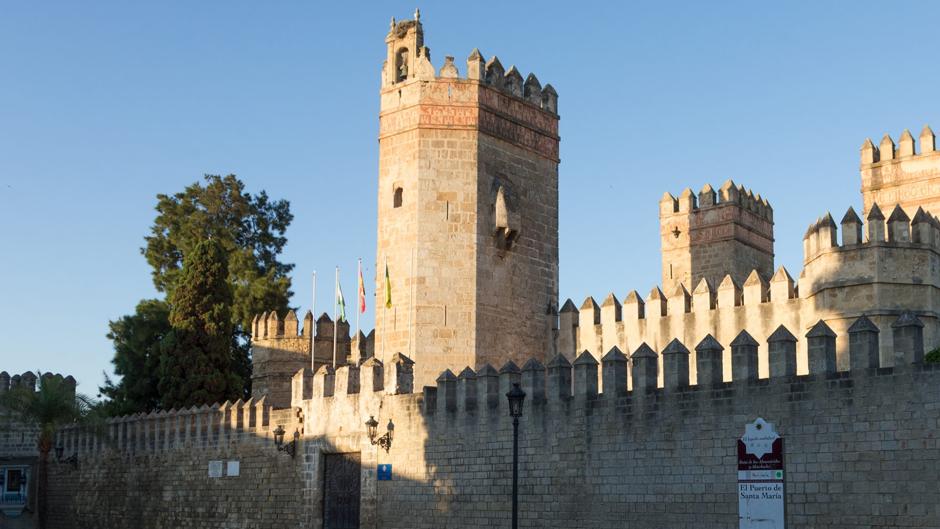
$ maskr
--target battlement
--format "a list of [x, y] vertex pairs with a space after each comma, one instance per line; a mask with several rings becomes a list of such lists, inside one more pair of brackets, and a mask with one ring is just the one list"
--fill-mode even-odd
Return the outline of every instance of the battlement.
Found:
[[[914, 249], [929, 249], [936, 253], [940, 251], [940, 220], [919, 207], [912, 219], [900, 205], [895, 205], [887, 220], [877, 203], [873, 203], [864, 223], [851, 206], [837, 225], [829, 212], [810, 224], [804, 236], [804, 263], [809, 263], [826, 253], [862, 249], [859, 247], [878, 248], [890, 247]], [[839, 236], [839, 224], [842, 229], [841, 240]]]
[[216, 450], [234, 445], [257, 444], [272, 444], [274, 430], [280, 426], [287, 432], [286, 439], [290, 441], [293, 431], [304, 434], [304, 418], [301, 411], [293, 408], [275, 409], [262, 397], [257, 400], [251, 399], [182, 409], [156, 410], [147, 414], [141, 413], [108, 419], [104, 424], [91, 426], [69, 426], [58, 429], [56, 443], [64, 447], [64, 454], [76, 454], [80, 463], [90, 458], [105, 457], [117, 454], [144, 454], [178, 450]]
[[0, 371], [0, 395], [12, 389], [19, 387], [24, 387], [32, 391], [37, 390], [37, 383], [42, 379], [56, 378], [64, 381], [74, 392], [77, 384], [75, 378], [70, 375], [64, 377], [61, 374], [49, 372], [38, 374], [28, 371], [21, 374], [17, 374], [11, 375], [5, 371]]
[[[396, 21], [393, 17], [386, 40], [389, 55], [383, 65], [382, 89], [399, 88], [402, 84], [417, 81], [449, 80], [479, 83], [548, 113], [557, 115], [557, 92], [550, 84], [542, 85], [533, 72], [525, 76], [512, 64], [507, 70], [496, 55], [487, 60], [476, 47], [466, 59], [466, 71], [462, 76], [452, 56], [446, 56], [440, 68], [435, 68], [431, 61], [430, 50], [424, 43], [423, 27], [420, 21], [420, 12], [416, 11], [413, 20]], [[455, 94], [449, 91], [449, 98]]]
[[940, 214], [940, 151], [937, 151], [935, 135], [929, 126], [925, 126], [920, 133], [919, 140], [920, 148], [919, 153], [913, 135], [906, 129], [900, 137], [897, 146], [889, 134], [885, 134], [877, 147], [870, 139], [866, 139], [860, 150], [861, 161], [860, 167], [863, 201], [863, 215], [867, 215], [874, 203], [887, 204], [899, 204], [904, 210], [915, 211], [920, 208], [933, 215]]
[[[252, 353], [253, 357], [252, 392], [254, 398], [267, 397], [270, 404], [277, 407], [288, 406], [290, 398], [289, 380], [292, 374], [303, 367], [318, 368], [323, 365], [334, 364], [334, 322], [325, 312], [314, 323], [313, 314], [307, 310], [301, 327], [295, 311], [291, 310], [282, 318], [274, 311], [256, 315], [252, 323]], [[341, 365], [349, 363], [357, 364], [374, 355], [375, 334], [372, 330], [366, 335], [360, 331], [358, 336], [350, 338], [348, 321], [339, 321], [336, 325], [336, 364]]]
[[730, 178], [717, 191], [709, 184], [705, 184], [697, 194], [690, 188], [684, 189], [677, 198], [667, 191], [660, 201], [660, 216], [665, 217], [677, 213], [685, 213], [733, 204], [741, 208], [769, 221], [773, 221], [773, 208], [765, 198], [742, 185], [736, 185]]
[[[788, 384], [845, 376], [864, 377], [910, 369], [940, 371], [923, 365], [924, 347], [923, 324], [914, 313], [903, 313], [885, 331], [894, 343], [893, 356], [889, 361], [880, 353], [878, 336], [883, 332], [865, 315], [856, 319], [845, 334], [850, 344], [848, 369], [839, 370], [836, 355], [836, 333], [822, 321], [816, 322], [807, 332], [799, 331], [796, 337], [785, 325], [778, 325], [772, 333], [759, 341], [744, 329], [724, 345], [708, 333], [694, 344], [695, 356], [688, 346], [676, 338], [657, 350], [644, 342], [638, 345], [629, 356], [614, 346], [599, 360], [586, 349], [572, 362], [561, 353], [544, 365], [538, 359], [530, 359], [522, 367], [511, 361], [497, 369], [487, 363], [475, 370], [468, 366], [457, 374], [448, 368], [439, 375], [435, 385], [423, 387], [422, 411], [426, 415], [460, 413], [504, 406], [505, 393], [517, 382], [527, 394], [527, 401], [536, 405], [551, 401], [586, 400], [597, 398], [645, 397], [657, 392], [683, 392], [698, 387], [700, 391], [725, 390], [754, 386], [759, 381]], [[374, 357], [359, 368], [348, 366], [335, 370], [326, 365], [314, 374], [308, 369], [298, 371], [293, 378], [294, 397], [291, 406], [304, 409], [309, 417], [330, 416], [322, 411], [321, 400], [331, 399], [331, 408], [367, 414], [384, 395], [408, 395], [412, 381], [412, 362], [397, 354], [388, 369]], [[800, 375], [797, 370], [797, 342], [805, 342], [809, 357], [807, 374]], [[758, 351], [763, 345], [770, 351], [769, 375], [760, 376]], [[359, 401], [341, 406], [338, 401], [354, 397], [366, 404], [359, 410]], [[697, 381], [689, 376], [695, 370], [698, 374]], [[721, 353], [730, 349], [730, 359]], [[731, 378], [722, 376], [730, 370]]]
[[[487, 364], [475, 371], [468, 367], [457, 376], [448, 369], [438, 377], [436, 386], [424, 388], [424, 410], [425, 414], [448, 413], [496, 407], [512, 384], [519, 383], [533, 404], [573, 399], [587, 401], [597, 398], [647, 397], [653, 393], [685, 392], [696, 387], [707, 392], [716, 388], [728, 390], [755, 385], [758, 381], [791, 383], [850, 374], [854, 378], [874, 375], [881, 369], [924, 369], [923, 323], [912, 313], [904, 313], [890, 328], [895, 347], [891, 366], [886, 366], [878, 347], [879, 328], [863, 315], [848, 329], [850, 368], [842, 372], [836, 367], [836, 334], [821, 320], [799, 339], [782, 324], [761, 343], [744, 329], [729, 343], [732, 377], [727, 383], [722, 374], [727, 371], [722, 353], [726, 348], [709, 334], [693, 345], [698, 357], [692, 358], [690, 348], [678, 340], [673, 340], [658, 352], [643, 342], [629, 356], [614, 346], [598, 361], [589, 351], [583, 351], [572, 363], [563, 355], [555, 356], [546, 366], [534, 359], [527, 361], [522, 368], [510, 361], [498, 370]], [[805, 339], [809, 353], [809, 369], [807, 375], [797, 375], [796, 343]], [[769, 376], [761, 377], [758, 371], [758, 350], [763, 342], [768, 347], [771, 359]], [[690, 378], [690, 365], [694, 365], [699, 373], [697, 382], [693, 384]]]
[[[728, 275], [716, 286], [702, 278], [691, 292], [680, 284], [667, 296], [659, 286], [654, 286], [645, 299], [635, 290], [629, 292], [621, 304], [613, 292], [607, 295], [601, 305], [597, 305], [593, 297], [587, 297], [579, 310], [575, 311], [577, 321], [587, 323], [594, 320], [598, 323], [620, 321], [624, 318], [653, 319], [683, 314], [700, 313], [720, 309], [771, 303], [782, 303], [799, 297], [798, 285], [785, 267], [781, 265], [768, 282], [754, 269], [743, 285]], [[574, 305], [569, 298], [561, 311], [566, 314], [566, 307]]]
[[890, 134], [885, 133], [877, 147], [868, 137], [860, 148], [861, 154], [861, 167], [891, 163], [898, 163], [905, 159], [913, 156], [924, 155], [934, 156], [936, 149], [935, 136], [929, 125], [925, 125], [919, 135], [920, 147], [920, 152], [917, 152], [914, 137], [908, 129], [904, 130], [899, 139], [900, 144], [896, 145]]

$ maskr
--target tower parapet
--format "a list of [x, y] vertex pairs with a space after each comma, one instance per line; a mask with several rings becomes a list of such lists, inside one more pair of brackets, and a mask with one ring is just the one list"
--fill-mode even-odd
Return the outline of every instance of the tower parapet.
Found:
[[877, 146], [870, 139], [866, 139], [860, 150], [860, 168], [864, 209], [863, 214], [867, 213], [875, 202], [882, 204], [899, 204], [904, 210], [914, 211], [919, 207], [934, 215], [940, 215], [940, 152], [936, 148], [936, 138], [931, 128], [925, 125], [919, 135], [919, 152], [914, 138], [909, 130], [904, 130], [897, 145], [889, 134], [885, 134]]
[[680, 283], [688, 290], [693, 290], [703, 278], [713, 285], [718, 285], [728, 273], [736, 283], [743, 283], [751, 271], [756, 269], [765, 279], [773, 274], [773, 209], [767, 200], [728, 179], [717, 192], [707, 183], [697, 195], [687, 187], [677, 198], [666, 192], [660, 202], [660, 233], [662, 245], [662, 282], [665, 292], [673, 292]]

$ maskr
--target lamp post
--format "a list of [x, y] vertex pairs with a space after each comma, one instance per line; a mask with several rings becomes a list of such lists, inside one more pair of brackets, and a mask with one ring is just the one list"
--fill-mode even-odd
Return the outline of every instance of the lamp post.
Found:
[[519, 417], [522, 417], [523, 404], [526, 394], [520, 387], [519, 383], [514, 383], [513, 386], [506, 395], [509, 403], [509, 411], [513, 421], [513, 465], [512, 488], [512, 529], [518, 529], [518, 435]]

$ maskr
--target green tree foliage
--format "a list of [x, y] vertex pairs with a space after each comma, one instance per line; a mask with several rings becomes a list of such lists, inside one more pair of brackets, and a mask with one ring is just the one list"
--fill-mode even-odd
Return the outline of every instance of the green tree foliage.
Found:
[[92, 420], [94, 403], [91, 399], [75, 392], [74, 379], [63, 379], [63, 376], [47, 374], [38, 379], [35, 389], [24, 384], [12, 388], [7, 392], [0, 395], [0, 415], [8, 413], [23, 423], [36, 426], [39, 431], [36, 441], [39, 454], [37, 507], [38, 515], [38, 528], [43, 529], [47, 524], [48, 465], [49, 455], [55, 440], [55, 433], [58, 428], [73, 423], [88, 422], [92, 431], [100, 428], [101, 422]]
[[100, 392], [111, 400], [102, 407], [112, 414], [144, 412], [165, 404], [159, 400], [159, 356], [162, 349], [171, 345], [160, 343], [179, 336], [170, 336], [170, 307], [184, 275], [184, 261], [200, 242], [210, 238], [221, 246], [228, 258], [227, 280], [231, 293], [231, 346], [233, 361], [230, 367], [244, 383], [240, 397], [250, 395], [250, 324], [255, 314], [271, 310], [286, 311], [291, 293], [289, 274], [294, 265], [280, 262], [278, 258], [286, 243], [285, 232], [293, 218], [286, 200], [271, 201], [264, 191], [254, 195], [245, 192], [243, 183], [233, 175], [224, 176], [206, 175], [203, 182], [198, 182], [173, 195], [157, 195], [157, 214], [142, 252], [152, 267], [152, 278], [157, 289], [166, 294], [166, 301], [146, 300], [141, 302], [134, 313], [111, 323], [110, 337], [115, 347], [115, 372], [122, 377], [116, 383], [108, 380]]
[[158, 195], [157, 216], [142, 252], [153, 269], [152, 275], [155, 287], [170, 299], [180, 280], [184, 258], [199, 242], [210, 238], [220, 244], [229, 256], [229, 279], [233, 296], [232, 314], [238, 330], [247, 333], [254, 315], [271, 310], [286, 311], [291, 294], [289, 274], [294, 265], [279, 262], [278, 257], [287, 241], [284, 234], [293, 218], [286, 200], [271, 201], [263, 190], [254, 196], [244, 191], [244, 184], [233, 175], [224, 176], [206, 175], [205, 184], [195, 183], [176, 195]]
[[109, 400], [102, 404], [104, 410], [111, 415], [122, 415], [151, 410], [159, 407], [160, 399], [158, 388], [161, 343], [171, 330], [169, 319], [170, 308], [163, 300], [151, 299], [141, 301], [137, 306], [134, 314], [125, 316], [109, 323], [110, 331], [107, 336], [114, 343], [115, 355], [112, 361], [115, 373], [121, 377], [120, 382], [115, 384], [106, 374], [106, 385], [99, 389]]
[[222, 244], [213, 238], [199, 243], [187, 255], [170, 298], [169, 321], [173, 330], [161, 341], [160, 379], [158, 385], [162, 407], [179, 408], [237, 399], [242, 396], [244, 382], [237, 373], [233, 344], [232, 321], [232, 292], [229, 284], [228, 255]]
[[929, 352], [925, 355], [924, 360], [927, 363], [940, 363], [940, 347]]

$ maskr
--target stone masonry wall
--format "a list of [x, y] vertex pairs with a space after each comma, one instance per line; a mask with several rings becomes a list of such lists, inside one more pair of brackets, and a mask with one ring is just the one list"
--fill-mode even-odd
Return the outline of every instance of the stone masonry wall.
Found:
[[[303, 510], [296, 508], [304, 502], [303, 467], [286, 454], [276, 452], [270, 439], [259, 438], [256, 442], [246, 442], [204, 450], [165, 450], [147, 454], [80, 460], [78, 470], [63, 464], [50, 465], [51, 494], [49, 498], [51, 513], [49, 528], [87, 529], [110, 528], [241, 528], [246, 529], [304, 527]], [[224, 475], [218, 478], [207, 477], [210, 461], [239, 462], [239, 476]]]
[[[479, 205], [477, 232], [477, 294], [476, 335], [474, 367], [487, 363], [501, 364], [509, 359], [522, 363], [528, 358], [538, 357], [544, 360], [551, 356], [554, 339], [552, 332], [557, 315], [558, 285], [558, 165], [556, 160], [532, 156], [528, 151], [501, 139], [485, 136], [480, 139], [480, 172], [478, 192], [482, 199]], [[499, 186], [511, 190], [510, 220], [510, 228], [518, 231], [507, 249], [503, 232], [496, 233], [494, 205]]]
[[[75, 466], [65, 463], [50, 465], [49, 490], [50, 528], [86, 529], [101, 528], [270, 528], [303, 527], [310, 523], [309, 513], [295, 507], [303, 504], [305, 496], [304, 464], [273, 447], [272, 432], [278, 426], [284, 427], [289, 441], [294, 431], [303, 431], [303, 419], [295, 409], [273, 410], [263, 402], [239, 402], [215, 406], [131, 416], [109, 421], [105, 431], [96, 433], [73, 429], [61, 430], [60, 437], [67, 454], [77, 454], [78, 462]], [[215, 478], [209, 475], [210, 462], [221, 463], [221, 475]], [[228, 462], [238, 462], [238, 475], [230, 475]]]
[[[615, 348], [599, 366], [590, 354], [581, 354], [572, 366], [559, 354], [544, 368], [536, 359], [525, 364], [441, 374], [436, 386], [412, 394], [413, 364], [400, 354], [385, 365], [373, 358], [358, 367], [299, 371], [292, 380], [294, 410], [271, 412], [271, 425], [279, 412], [302, 421], [301, 453], [293, 459], [276, 452], [268, 439], [217, 444], [229, 449], [153, 444], [131, 456], [122, 447], [80, 453], [79, 469], [62, 471], [52, 481], [59, 527], [128, 527], [239, 527], [322, 528], [323, 454], [357, 452], [361, 457], [361, 526], [365, 528], [489, 528], [506, 524], [509, 516], [512, 429], [504, 393], [519, 382], [527, 394], [520, 430], [520, 526], [526, 528], [728, 528], [737, 524], [736, 440], [757, 416], [774, 423], [786, 442], [787, 508], [790, 528], [933, 527], [940, 525], [940, 455], [936, 433], [940, 419], [940, 367], [923, 365], [922, 327], [912, 314], [887, 332], [905, 360], [881, 367], [876, 326], [862, 317], [851, 327], [851, 371], [835, 370], [835, 334], [822, 323], [809, 336], [809, 375], [795, 375], [796, 338], [781, 326], [771, 344], [772, 377], [757, 377], [756, 356], [763, 344], [742, 333], [731, 344], [733, 382], [721, 382], [724, 346], [708, 336], [697, 345], [699, 384], [688, 385], [689, 349], [677, 340], [659, 352], [642, 345], [629, 358]], [[205, 478], [208, 459], [238, 457], [244, 462], [241, 478]], [[371, 444], [363, 426], [370, 415], [378, 419], [380, 436], [390, 418], [395, 423], [395, 437], [388, 453]], [[376, 464], [392, 464], [392, 481], [377, 481]], [[665, 388], [656, 388], [660, 354], [665, 357]], [[164, 437], [137, 434], [137, 439], [176, 439], [176, 430], [162, 430]], [[632, 391], [627, 390], [627, 362], [632, 363]], [[112, 494], [86, 494], [100, 486]], [[598, 373], [605, 382], [603, 392], [598, 392]]]

